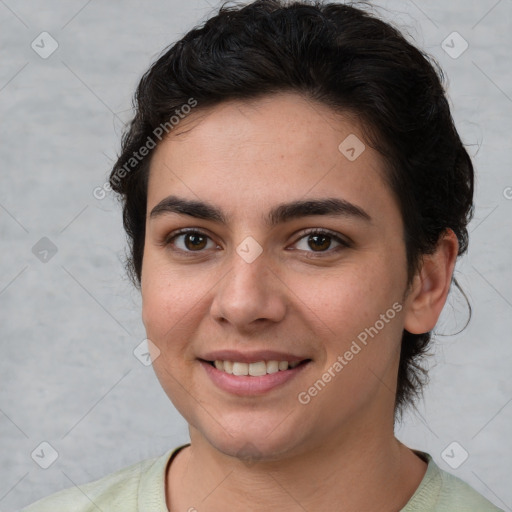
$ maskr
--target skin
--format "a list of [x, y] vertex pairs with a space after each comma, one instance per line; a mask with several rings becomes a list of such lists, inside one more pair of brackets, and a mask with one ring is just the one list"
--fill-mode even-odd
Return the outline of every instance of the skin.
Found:
[[[153, 364], [162, 387], [189, 424], [191, 447], [183, 449], [169, 467], [166, 480], [167, 504], [170, 510], [224, 511], [237, 509], [254, 511], [377, 510], [400, 510], [414, 493], [426, 471], [426, 463], [394, 437], [394, 399], [402, 329], [418, 334], [433, 329], [447, 297], [457, 252], [457, 239], [449, 229], [441, 239], [436, 252], [424, 258], [422, 267], [408, 287], [403, 223], [395, 198], [383, 179], [384, 161], [369, 145], [355, 161], [349, 161], [337, 148], [350, 133], [364, 141], [364, 130], [352, 119], [290, 92], [248, 102], [231, 101], [190, 115], [156, 148], [150, 167], [146, 232], [141, 285], [144, 321], [148, 337], [160, 351]], [[235, 396], [214, 386], [197, 358], [206, 352], [222, 348], [242, 351], [272, 349], [295, 354], [312, 360], [293, 380], [260, 396]], [[270, 209], [286, 201], [339, 198], [362, 208], [371, 217], [370, 221], [352, 216], [315, 215], [296, 218], [271, 227], [263, 221]], [[358, 335], [377, 321], [396, 302], [403, 307], [306, 406], [298, 402], [298, 394], [309, 389], [351, 345]], [[176, 213], [151, 216], [153, 208], [169, 195], [211, 203], [228, 217], [227, 224]], [[331, 239], [319, 247], [304, 231], [310, 228], [324, 228], [351, 242], [347, 248]], [[250, 235], [259, 243], [263, 252], [249, 264], [236, 251], [237, 246]], [[181, 228], [196, 228], [208, 236], [199, 250], [184, 236], [171, 238]]]

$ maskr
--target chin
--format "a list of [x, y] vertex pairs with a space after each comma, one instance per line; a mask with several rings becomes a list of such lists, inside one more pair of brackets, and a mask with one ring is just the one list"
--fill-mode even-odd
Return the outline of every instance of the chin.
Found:
[[209, 436], [208, 441], [215, 449], [224, 454], [238, 459], [248, 464], [260, 461], [272, 461], [281, 459], [286, 454], [294, 451], [295, 443], [289, 439], [278, 439], [270, 440], [263, 435], [257, 438], [246, 435], [241, 435], [234, 438], [226, 437], [220, 439], [213, 436]]
[[286, 416], [277, 418], [273, 416], [272, 421], [256, 420], [249, 414], [245, 421], [238, 416], [236, 423], [230, 422], [225, 418], [220, 418], [218, 423], [210, 418], [207, 423], [201, 423], [195, 427], [196, 434], [206, 439], [210, 445], [223, 454], [249, 462], [254, 461], [270, 461], [279, 459], [288, 454], [296, 453], [300, 447], [304, 448], [304, 429], [296, 425], [292, 427], [288, 421], [282, 421]]

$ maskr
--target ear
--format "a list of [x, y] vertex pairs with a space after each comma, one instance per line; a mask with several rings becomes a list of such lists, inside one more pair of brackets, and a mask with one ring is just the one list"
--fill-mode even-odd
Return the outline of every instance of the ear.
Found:
[[451, 229], [447, 229], [440, 238], [433, 254], [424, 255], [422, 261], [420, 269], [414, 277], [409, 289], [405, 303], [404, 329], [413, 334], [421, 334], [431, 331], [435, 326], [446, 301], [450, 288], [454, 268], [458, 252], [458, 241], [456, 235]]

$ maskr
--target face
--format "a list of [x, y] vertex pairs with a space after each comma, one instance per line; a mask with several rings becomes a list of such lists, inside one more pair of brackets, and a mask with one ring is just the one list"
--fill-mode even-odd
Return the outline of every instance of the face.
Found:
[[383, 179], [384, 165], [380, 155], [367, 145], [361, 127], [349, 118], [294, 94], [280, 94], [249, 102], [232, 101], [189, 116], [156, 148], [150, 167], [146, 233], [142, 273], [143, 323], [158, 355], [153, 366], [166, 393], [190, 425], [192, 436], [198, 436], [223, 453], [234, 455], [249, 451], [253, 457], [270, 458], [290, 456], [372, 428], [382, 429], [392, 421], [397, 364], [404, 319], [407, 271], [402, 219], [391, 191]]

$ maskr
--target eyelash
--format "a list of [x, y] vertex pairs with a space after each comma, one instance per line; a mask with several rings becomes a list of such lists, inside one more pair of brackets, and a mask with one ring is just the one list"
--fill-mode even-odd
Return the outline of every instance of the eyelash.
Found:
[[[339, 236], [334, 232], [321, 228], [312, 228], [304, 232], [303, 231], [294, 243], [294, 245], [306, 237], [314, 235], [319, 235], [328, 236], [331, 240], [340, 244], [337, 247], [323, 251], [304, 251], [309, 258], [317, 258], [327, 254], [328, 255], [343, 249], [350, 248], [352, 244]], [[164, 239], [162, 245], [167, 247], [173, 244], [173, 243], [178, 237], [189, 234], [193, 234], [206, 237], [211, 240], [210, 236], [201, 230], [194, 228], [185, 228], [172, 233]], [[178, 249], [173, 249], [188, 256], [193, 256], [197, 253], [203, 252], [203, 250], [193, 251]]]

